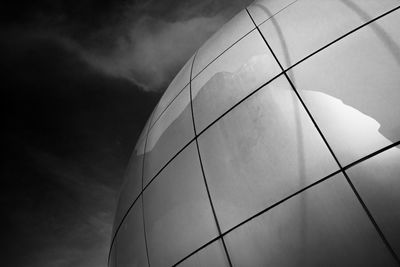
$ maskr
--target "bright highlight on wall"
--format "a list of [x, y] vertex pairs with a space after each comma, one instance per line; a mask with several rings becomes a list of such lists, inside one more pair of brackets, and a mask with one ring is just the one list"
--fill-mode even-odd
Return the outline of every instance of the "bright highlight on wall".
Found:
[[145, 126], [132, 155], [120, 196], [115, 222], [109, 260], [109, 267], [147, 266], [399, 266], [400, 252], [400, 0], [261, 0], [255, 2], [236, 16], [202, 46], [189, 60], [169, 86]]

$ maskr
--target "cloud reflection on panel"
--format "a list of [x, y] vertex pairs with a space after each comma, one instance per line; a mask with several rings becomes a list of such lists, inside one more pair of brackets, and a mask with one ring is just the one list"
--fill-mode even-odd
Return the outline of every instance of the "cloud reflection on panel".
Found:
[[[400, 140], [400, 107], [399, 103], [400, 95], [400, 33], [397, 26], [400, 22], [398, 10], [355, 32], [344, 39], [323, 50], [319, 53], [291, 69], [289, 74], [295, 78], [295, 85], [307, 106], [342, 164], [346, 165], [390, 144]], [[358, 123], [355, 119], [351, 124], [345, 114], [339, 115], [342, 109], [334, 110], [329, 110], [321, 103], [319, 99], [307, 93], [309, 90], [321, 92], [341, 100], [346, 105], [350, 106], [375, 120], [378, 124], [373, 127], [366, 128], [362, 120]], [[387, 139], [374, 139], [378, 132]], [[359, 130], [364, 126], [364, 131]]]
[[257, 31], [253, 31], [237, 43], [230, 49], [219, 57], [206, 69], [197, 76], [192, 82], [193, 110], [197, 133], [200, 132], [214, 120], [250, 93], [280, 73], [279, 67]]
[[377, 148], [381, 148], [392, 145], [393, 142], [380, 133], [381, 124], [375, 119], [348, 105], [344, 104], [342, 100], [325, 94], [326, 93], [303, 90], [303, 97], [309, 101], [317, 104], [319, 109], [324, 111], [319, 117], [320, 120], [328, 121], [332, 126], [329, 135], [334, 136], [341, 140], [353, 140], [353, 142], [347, 144], [346, 151], [348, 158], [360, 158], [358, 151], [370, 151], [375, 152]]

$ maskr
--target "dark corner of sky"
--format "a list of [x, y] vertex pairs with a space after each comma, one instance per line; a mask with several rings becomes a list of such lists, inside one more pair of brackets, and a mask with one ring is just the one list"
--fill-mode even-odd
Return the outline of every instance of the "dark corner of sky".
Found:
[[[3, 192], [0, 197], [3, 219], [3, 265], [8, 266], [106, 266], [108, 249], [117, 195], [122, 178], [122, 174], [137, 137], [160, 95], [156, 92], [148, 92], [126, 78], [108, 74], [88, 64], [78, 51], [78, 46], [90, 41], [80, 37], [85, 31], [89, 34], [97, 25], [91, 25], [79, 17], [70, 19], [63, 11], [76, 8], [83, 15], [90, 13], [64, 1], [43, 1], [39, 6], [10, 3], [8, 13], [3, 7], [1, 13], [5, 13], [0, 30], [0, 70], [2, 74], [1, 89], [2, 139], [3, 161], [1, 172]], [[97, 17], [87, 18], [95, 24]]]

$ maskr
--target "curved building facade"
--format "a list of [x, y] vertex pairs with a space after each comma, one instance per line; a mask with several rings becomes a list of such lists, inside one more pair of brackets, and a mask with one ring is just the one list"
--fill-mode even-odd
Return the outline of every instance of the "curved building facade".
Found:
[[163, 95], [144, 128], [130, 160], [117, 209], [109, 258], [109, 267], [145, 266], [399, 266], [400, 246], [400, 0], [259, 0], [243, 10], [214, 35], [190, 58]]

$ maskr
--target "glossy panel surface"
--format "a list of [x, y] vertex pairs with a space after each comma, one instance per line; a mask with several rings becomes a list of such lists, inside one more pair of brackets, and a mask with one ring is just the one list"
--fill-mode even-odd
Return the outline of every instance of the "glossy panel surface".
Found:
[[383, 147], [400, 140], [400, 107], [399, 103], [400, 95], [400, 32], [397, 27], [400, 23], [400, 11], [395, 11], [377, 22], [358, 31], [305, 61], [294, 68], [290, 73], [296, 87], [299, 91], [303, 99], [341, 163], [346, 165]]
[[400, 255], [400, 167], [400, 145], [371, 158], [349, 169], [347, 172], [350, 178], [353, 182], [357, 190], [386, 237], [398, 255]]
[[344, 177], [341, 173], [311, 188], [270, 210], [230, 233], [225, 238], [234, 266], [396, 266], [392, 256], [386, 248]]
[[142, 180], [143, 158], [146, 140], [148, 129], [150, 123], [150, 119], [149, 119], [143, 129], [130, 158], [127, 168], [124, 174], [124, 179], [119, 196], [117, 208], [114, 222], [113, 237], [115, 233], [115, 228], [118, 227], [122, 219], [125, 215], [127, 211], [132, 204], [139, 195], [142, 189]]
[[276, 202], [337, 170], [337, 166], [318, 133], [297, 98], [286, 79], [281, 76], [242, 103], [205, 132], [199, 138], [199, 145], [205, 172], [216, 211], [222, 230], [226, 230]]
[[223, 245], [221, 240], [217, 240], [203, 249], [198, 252], [177, 266], [182, 267], [228, 267], [229, 263], [224, 250]]
[[161, 114], [167, 107], [177, 96], [190, 81], [190, 72], [192, 65], [193, 55], [185, 64], [177, 75], [172, 81], [168, 87], [159, 101], [158, 105], [154, 111], [154, 116], [153, 116], [151, 125], [153, 125], [159, 118]]
[[193, 109], [197, 132], [201, 131], [214, 120], [225, 112], [236, 103], [253, 91], [280, 73], [280, 69], [264, 42], [258, 31], [253, 31], [237, 43], [214, 62], [198, 76], [192, 82]]
[[247, 8], [253, 19], [257, 25], [269, 19], [289, 6], [293, 3], [297, 1], [295, 0], [256, 0]]
[[207, 195], [203, 179], [195, 143], [193, 142], [169, 165], [160, 174], [149, 186], [144, 192], [145, 216], [149, 256], [151, 266], [170, 266], [178, 261], [213, 238], [217, 236], [217, 228], [213, 217], [211, 207]]
[[255, 28], [255, 27], [250, 18], [244, 9], [228, 22], [207, 41], [203, 45], [198, 51], [194, 63], [193, 68], [193, 72], [192, 77], [194, 77], [203, 69], [230, 46], [233, 44], [250, 31]]
[[108, 262], [108, 266], [111, 267], [116, 267], [115, 261], [116, 261], [115, 245], [114, 244], [111, 248], [110, 257]]
[[[393, 8], [400, 5], [399, 0], [384, 0], [380, 1], [372, 0], [302, 0], [296, 2], [260, 26], [260, 29], [284, 68], [288, 67], [320, 48], [337, 38]], [[272, 12], [264, 8], [265, 13]]]
[[122, 225], [117, 235], [116, 240], [116, 244], [118, 256], [116, 262], [118, 267], [135, 267], [148, 266], [146, 251], [145, 241], [144, 236], [143, 217], [142, 208], [142, 198], [139, 198], [138, 200], [129, 212]]
[[194, 137], [193, 125], [190, 104], [190, 96], [189, 85], [184, 90], [175, 100], [161, 116], [159, 120], [154, 125], [150, 130], [148, 137], [146, 148], [146, 152], [144, 168], [144, 186], [148, 183], [167, 162]]
[[[292, 66], [287, 73], [291, 83], [282, 75], [277, 63], [246, 11], [242, 11], [202, 46], [183, 68], [165, 92], [140, 138], [130, 161], [117, 209], [113, 232], [118, 229], [110, 254], [109, 267], [146, 266], [172, 266], [182, 260], [179, 266], [231, 266], [220, 239], [207, 246], [208, 242], [219, 237], [209, 198], [211, 198], [234, 266], [393, 266], [395, 258], [391, 253], [344, 176], [339, 171], [339, 165], [343, 166], [386, 239], [400, 258], [400, 146], [381, 152], [386, 148], [400, 142], [400, 0], [258, 0], [247, 8], [285, 69]], [[196, 126], [201, 159], [198, 152], [192, 126]], [[371, 23], [370, 21], [393, 8], [399, 8]], [[190, 99], [191, 94], [193, 102], [193, 118]], [[206, 193], [205, 177], [210, 193]], [[323, 50], [309, 56], [328, 44]], [[194, 73], [190, 74], [193, 61]], [[143, 195], [139, 194], [144, 185]]]

